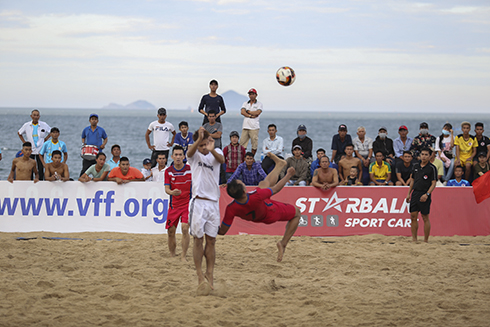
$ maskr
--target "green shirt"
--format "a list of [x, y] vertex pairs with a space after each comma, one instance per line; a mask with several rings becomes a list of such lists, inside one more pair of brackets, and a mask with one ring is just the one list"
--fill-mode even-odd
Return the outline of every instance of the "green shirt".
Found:
[[92, 178], [98, 178], [102, 177], [103, 173], [111, 170], [109, 165], [106, 162], [98, 173], [96, 170], [96, 166], [95, 164], [91, 166], [87, 169], [85, 173], [88, 176], [92, 175]]

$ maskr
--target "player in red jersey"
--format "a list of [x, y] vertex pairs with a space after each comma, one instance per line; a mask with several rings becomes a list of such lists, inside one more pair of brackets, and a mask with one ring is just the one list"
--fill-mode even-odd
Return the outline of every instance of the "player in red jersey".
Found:
[[190, 240], [188, 219], [189, 213], [188, 209], [191, 196], [191, 185], [192, 179], [190, 166], [184, 163], [184, 150], [181, 146], [177, 145], [173, 148], [172, 154], [173, 164], [165, 170], [165, 192], [170, 195], [170, 199], [169, 208], [167, 216], [166, 226], [168, 237], [168, 245], [171, 256], [176, 256], [176, 239], [175, 235], [180, 217], [181, 222], [182, 236], [182, 253], [181, 260], [186, 262], [186, 255], [189, 245]]
[[279, 221], [288, 221], [284, 235], [281, 241], [277, 242], [278, 252], [277, 262], [281, 262], [287, 245], [296, 230], [298, 226], [301, 214], [299, 208], [293, 205], [271, 200], [270, 197], [274, 194], [278, 193], [295, 173], [294, 167], [290, 167], [284, 177], [278, 181], [279, 174], [286, 165], [286, 162], [270, 152], [266, 154], [275, 162], [275, 167], [264, 180], [259, 183], [258, 188], [248, 193], [246, 191], [245, 184], [239, 180], [234, 180], [227, 184], [227, 193], [236, 200], [227, 206], [224, 217], [218, 232], [219, 235], [225, 235], [232, 223], [235, 216], [252, 222], [270, 224]]

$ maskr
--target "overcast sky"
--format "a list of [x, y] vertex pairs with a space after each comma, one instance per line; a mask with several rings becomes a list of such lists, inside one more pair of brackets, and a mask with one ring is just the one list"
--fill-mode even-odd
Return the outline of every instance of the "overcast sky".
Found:
[[[207, 92], [210, 79], [217, 79], [220, 84], [219, 93], [232, 89], [244, 95], [251, 86], [257, 89], [265, 110], [390, 111], [488, 112], [490, 100], [490, 0], [394, 1], [385, 0], [293, 1], [275, 0], [245, 1], [238, 0], [166, 1], [103, 0], [51, 1], [0, 0], [0, 106], [29, 107], [99, 108], [111, 102], [126, 104], [141, 99], [169, 108], [196, 107], [202, 95]], [[293, 67], [297, 75], [296, 83], [288, 87], [280, 86], [275, 79], [276, 69], [286, 65]]]

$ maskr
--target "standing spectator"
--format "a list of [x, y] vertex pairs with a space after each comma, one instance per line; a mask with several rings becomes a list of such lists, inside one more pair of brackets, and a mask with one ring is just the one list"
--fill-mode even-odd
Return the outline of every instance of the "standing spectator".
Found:
[[236, 170], [240, 164], [244, 162], [246, 154], [246, 151], [244, 147], [238, 143], [239, 135], [237, 131], [232, 131], [230, 134], [230, 144], [223, 148], [223, 153], [225, 160], [226, 168], [225, 177], [227, 181], [230, 178]]
[[292, 142], [292, 148], [296, 145], [302, 146], [301, 147], [303, 152], [302, 154], [303, 158], [307, 160], [307, 162], [311, 163], [312, 162], [312, 158], [313, 142], [306, 134], [307, 134], [307, 130], [305, 125], [299, 125], [297, 129], [297, 138], [295, 138]]
[[284, 159], [283, 156], [284, 145], [282, 136], [277, 136], [277, 128], [275, 124], [268, 124], [268, 131], [269, 137], [263, 140], [263, 147], [262, 151], [264, 156], [262, 163], [262, 167], [267, 174], [272, 170], [275, 165], [274, 161], [269, 157], [265, 155], [269, 152], [274, 154], [281, 159]]
[[363, 184], [366, 185], [369, 183], [369, 166], [372, 160], [373, 154], [373, 140], [366, 136], [366, 132], [365, 127], [359, 126], [357, 129], [357, 137], [353, 139], [354, 150], [357, 158], [361, 161], [362, 167], [362, 179], [360, 179]]
[[152, 181], [156, 182], [160, 182], [164, 183], [165, 179], [165, 171], [167, 168], [166, 166], [167, 162], [167, 158], [163, 154], [159, 154], [157, 158], [157, 166], [151, 169], [152, 179]]
[[174, 140], [174, 145], [178, 145], [182, 147], [184, 150], [184, 163], [188, 162], [187, 161], [186, 156], [188, 146], [194, 142], [193, 140], [193, 136], [192, 132], [189, 132], [188, 122], [184, 121], [179, 122], [179, 129], [180, 133], [177, 133]]
[[456, 166], [454, 170], [455, 179], [452, 179], [448, 181], [446, 186], [471, 186], [471, 184], [466, 180], [462, 178], [464, 173], [464, 168], [461, 166]]
[[306, 186], [307, 179], [308, 175], [308, 170], [309, 166], [306, 160], [302, 156], [302, 147], [296, 144], [293, 148], [293, 156], [286, 159], [287, 164], [286, 171], [289, 167], [293, 167], [295, 170], [295, 174], [291, 178], [286, 184], [288, 186]]
[[237, 179], [241, 180], [245, 185], [250, 186], [255, 186], [259, 184], [263, 180], [268, 176], [264, 171], [259, 163], [255, 162], [253, 153], [247, 152], [245, 156], [245, 162], [241, 163], [227, 181], [229, 184], [232, 180]]
[[209, 122], [203, 125], [204, 129], [208, 131], [211, 137], [214, 139], [215, 143], [215, 148], [217, 148], [221, 149], [222, 147], [221, 137], [223, 128], [221, 123], [217, 122], [216, 117], [216, 112], [212, 111], [210, 111], [207, 116], [209, 120]]
[[446, 123], [443, 127], [442, 134], [436, 138], [435, 146], [435, 150], [438, 154], [438, 158], [443, 162], [443, 167], [444, 173], [442, 178], [443, 182], [446, 182], [452, 178], [454, 167], [454, 155], [453, 151], [454, 143], [454, 139], [452, 127], [451, 123]]
[[[30, 158], [36, 160], [37, 169], [39, 177], [39, 180], [44, 180], [44, 167], [42, 161], [40, 157], [40, 152], [43, 146], [44, 142], [50, 138], [50, 133], [51, 129], [48, 124], [40, 120], [40, 111], [36, 109], [31, 111], [31, 116], [32, 121], [26, 122], [18, 131], [18, 135], [22, 143], [30, 142], [32, 146], [32, 153], [30, 154]], [[25, 138], [22, 136], [25, 135]]]
[[465, 175], [466, 179], [470, 179], [471, 175], [471, 171], [473, 163], [473, 158], [475, 157], [478, 144], [477, 140], [473, 136], [469, 134], [471, 126], [469, 122], [465, 121], [461, 123], [461, 128], [463, 133], [459, 135], [455, 138], [454, 144], [456, 148], [456, 159], [454, 165], [457, 166], [461, 165], [461, 166], [465, 167]]
[[340, 160], [342, 155], [345, 155], [345, 146], [348, 144], [352, 144], [352, 140], [351, 136], [347, 133], [347, 126], [344, 124], [340, 124], [338, 130], [338, 134], [335, 134], [332, 138], [332, 147], [331, 145], [332, 153], [332, 161], [333, 161], [338, 164]]
[[200, 113], [204, 115], [202, 126], [209, 122], [208, 117], [209, 112], [212, 111], [216, 113], [216, 121], [221, 123], [221, 118], [220, 120], [221, 115], [225, 114], [226, 112], [225, 104], [223, 98], [219, 95], [216, 92], [218, 88], [218, 82], [215, 80], [211, 80], [209, 85], [210, 93], [203, 96], [201, 99], [198, 109]]
[[61, 152], [62, 156], [62, 164], [66, 164], [68, 156], [66, 144], [63, 141], [59, 140], [60, 130], [56, 127], [51, 128], [51, 139], [46, 141], [45, 142], [39, 154], [44, 167], [44, 165], [52, 162], [52, 155], [53, 151], [57, 150]]
[[[82, 137], [82, 146], [89, 145], [96, 146], [101, 153], [108, 141], [108, 136], [103, 128], [98, 126], [99, 118], [97, 114], [93, 113], [89, 117], [90, 126], [87, 126], [82, 132], [81, 139]], [[82, 165], [82, 169], [80, 175], [81, 177], [85, 171], [92, 165], [96, 164], [96, 160], [91, 160], [83, 159]]]
[[394, 153], [393, 143], [392, 139], [388, 138], [387, 128], [383, 126], [379, 128], [378, 132], [378, 136], [376, 138], [373, 143], [373, 152], [376, 153], [380, 151], [383, 153], [384, 159], [387, 162], [394, 168], [394, 159], [395, 151]]
[[[475, 123], [475, 137], [478, 143], [477, 152], [478, 153], [485, 153], [486, 157], [486, 161], [488, 162], [490, 157], [490, 140], [487, 136], [483, 135], [484, 129], [484, 124], [480, 122], [476, 122], [478, 123]], [[475, 164], [476, 166], [476, 162], [475, 160]]]
[[[156, 161], [159, 154], [164, 154], [166, 159], [168, 156], [170, 148], [174, 143], [176, 132], [173, 125], [169, 122], [166, 121], [167, 115], [165, 108], [159, 108], [157, 114], [158, 120], [153, 121], [149, 126], [146, 132], [145, 137], [146, 142], [148, 147], [152, 152], [151, 160], [152, 168], [156, 166]], [[150, 135], [154, 130], [154, 145], [151, 145], [150, 140]], [[170, 134], [174, 135], [170, 141]]]
[[240, 143], [244, 148], [247, 148], [249, 139], [250, 139], [252, 148], [251, 151], [255, 157], [258, 146], [258, 138], [260, 126], [259, 121], [259, 117], [263, 110], [263, 106], [261, 102], [257, 101], [257, 91], [253, 88], [248, 91], [249, 101], [244, 102], [241, 109], [241, 113], [244, 117], [242, 128], [242, 133]]
[[409, 186], [411, 181], [411, 175], [413, 167], [412, 161], [413, 159], [412, 153], [410, 151], [406, 150], [403, 154], [401, 162], [400, 160], [396, 162], [396, 175], [397, 177], [396, 186]]
[[429, 134], [429, 126], [426, 122], [422, 122], [420, 125], [419, 133], [413, 140], [410, 149], [414, 157], [414, 159], [418, 159], [421, 149], [425, 147], [429, 148], [433, 147], [436, 140], [436, 139], [433, 135]]
[[119, 162], [121, 153], [121, 149], [119, 145], [118, 144], [114, 144], [111, 148], [111, 150], [112, 158], [107, 162], [111, 170], [114, 168], [119, 166]]
[[401, 125], [398, 130], [399, 137], [394, 140], [393, 145], [394, 150], [395, 154], [395, 162], [401, 161], [405, 151], [409, 151], [411, 147], [413, 139], [410, 137], [408, 137], [408, 129], [405, 125]]

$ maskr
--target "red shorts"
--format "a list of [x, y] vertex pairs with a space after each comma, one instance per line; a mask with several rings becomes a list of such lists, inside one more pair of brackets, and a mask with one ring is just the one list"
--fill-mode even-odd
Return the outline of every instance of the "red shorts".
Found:
[[295, 217], [296, 213], [296, 207], [293, 205], [280, 202], [271, 200], [274, 206], [274, 210], [269, 210], [266, 218], [258, 222], [267, 224], [271, 224], [278, 221], [289, 221]]
[[188, 205], [183, 205], [185, 206], [171, 208], [169, 207], [167, 215], [166, 228], [167, 229], [168, 229], [173, 226], [177, 227], [180, 219], [182, 223], [188, 223], [189, 209]]

